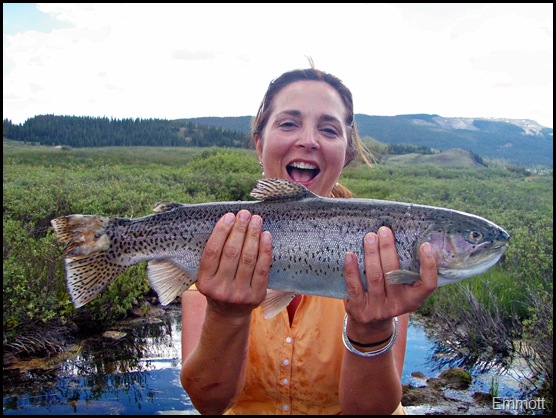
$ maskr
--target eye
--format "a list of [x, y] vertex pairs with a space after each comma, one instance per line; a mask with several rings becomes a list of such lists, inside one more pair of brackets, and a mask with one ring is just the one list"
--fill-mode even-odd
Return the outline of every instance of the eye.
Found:
[[324, 126], [320, 128], [320, 131], [325, 135], [329, 137], [336, 137], [340, 135], [338, 129], [332, 126]]
[[294, 128], [297, 126], [294, 122], [290, 121], [284, 121], [279, 124], [279, 126], [280, 128], [285, 129], [289, 129]]
[[474, 242], [478, 242], [479, 241], [483, 238], [483, 234], [481, 232], [472, 230], [474, 231], [470, 231], [469, 235], [469, 239]]
[[298, 127], [299, 125], [295, 121], [289, 119], [285, 120], [279, 121], [277, 125], [279, 129], [283, 130], [284, 131], [289, 131]]
[[336, 130], [331, 128], [325, 128], [321, 130], [321, 131], [328, 135], [333, 136], [337, 136], [338, 134]]

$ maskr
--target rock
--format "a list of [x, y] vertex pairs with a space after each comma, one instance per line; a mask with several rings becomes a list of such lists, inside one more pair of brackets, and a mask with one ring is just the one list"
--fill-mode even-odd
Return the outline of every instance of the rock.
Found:
[[403, 385], [402, 406], [413, 406], [426, 404], [431, 405], [436, 405], [439, 401], [443, 399], [442, 392], [436, 388], [430, 387], [419, 387], [419, 388], [408, 385]]
[[126, 337], [127, 333], [120, 331], [112, 330], [108, 330], [110, 331], [106, 331], [102, 334], [103, 338], [108, 339], [114, 341], [118, 341]]
[[160, 316], [164, 315], [164, 310], [161, 308], [152, 308], [145, 314], [148, 316]]
[[416, 378], [419, 379], [426, 379], [426, 375], [424, 373], [417, 371], [411, 373], [411, 376]]
[[134, 308], [129, 311], [130, 316], [137, 318], [140, 318], [145, 316], [145, 310], [139, 307], [138, 308]]
[[457, 367], [442, 371], [439, 376], [439, 379], [442, 383], [442, 385], [452, 389], [461, 390], [467, 390], [472, 382], [472, 375], [467, 371], [461, 368]]
[[493, 396], [489, 393], [481, 392], [474, 392], [472, 396], [473, 398], [477, 403], [478, 404], [487, 406], [488, 405], [492, 405]]

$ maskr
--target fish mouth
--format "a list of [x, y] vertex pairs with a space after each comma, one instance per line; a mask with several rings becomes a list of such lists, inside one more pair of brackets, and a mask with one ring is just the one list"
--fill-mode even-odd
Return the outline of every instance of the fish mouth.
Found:
[[488, 270], [496, 264], [497, 264], [508, 248], [508, 244], [503, 242], [496, 245], [492, 248], [471, 254], [466, 260], [468, 264], [465, 263], [461, 265], [452, 265], [448, 267], [439, 267], [438, 271], [439, 275], [438, 280], [438, 285], [442, 286], [446, 284], [453, 283], [480, 274]]
[[316, 164], [308, 162], [300, 161], [294, 161], [285, 166], [290, 179], [296, 182], [303, 184], [307, 184], [313, 181], [317, 177], [321, 170]]
[[485, 247], [482, 251], [478, 251], [470, 254], [469, 259], [477, 258], [481, 259], [479, 262], [483, 259], [487, 259], [487, 260], [491, 258], [500, 257], [505, 253], [508, 248], [508, 242], [495, 242], [489, 247]]

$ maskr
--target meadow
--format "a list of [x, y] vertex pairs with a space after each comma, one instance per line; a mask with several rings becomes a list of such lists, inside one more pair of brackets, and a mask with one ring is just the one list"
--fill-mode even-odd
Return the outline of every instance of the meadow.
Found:
[[[32, 336], [43, 329], [54, 328], [61, 332], [74, 322], [80, 327], [102, 328], [125, 316], [134, 304], [141, 301], [149, 291], [145, 263], [139, 264], [125, 273], [100, 297], [76, 312], [66, 292], [63, 259], [63, 245], [55, 241], [49, 221], [58, 216], [76, 213], [128, 217], [138, 217], [150, 214], [155, 204], [163, 200], [185, 203], [253, 199], [248, 195], [261, 174], [255, 151], [226, 148], [122, 147], [71, 149], [27, 145], [5, 141], [3, 147], [3, 326], [4, 350], [21, 355], [45, 355], [57, 345]], [[439, 288], [417, 311], [447, 334], [456, 350], [467, 350], [477, 356], [507, 358], [518, 354], [525, 357], [537, 375], [539, 389], [552, 390], [553, 282], [553, 171], [534, 174], [497, 165], [493, 168], [454, 168], [428, 165], [394, 166], [379, 163], [371, 167], [356, 162], [343, 172], [340, 181], [359, 197], [402, 201], [439, 206], [470, 212], [490, 219], [505, 228], [511, 235], [510, 247], [500, 264], [484, 274], [460, 283]]]

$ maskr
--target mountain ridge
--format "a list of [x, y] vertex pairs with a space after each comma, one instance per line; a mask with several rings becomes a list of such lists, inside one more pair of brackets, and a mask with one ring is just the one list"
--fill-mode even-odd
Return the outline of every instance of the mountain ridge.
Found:
[[[363, 114], [355, 114], [355, 120], [361, 137], [369, 137], [386, 144], [410, 144], [443, 151], [453, 148], [461, 148], [490, 159], [497, 159], [520, 165], [531, 166], [539, 165], [553, 167], [553, 129], [543, 126], [532, 120], [527, 119], [444, 117], [434, 114], [414, 114], [391, 116], [374, 116]], [[181, 119], [179, 120], [240, 131], [245, 133], [249, 133], [252, 116], [240, 116], [238, 117], [206, 117]]]

